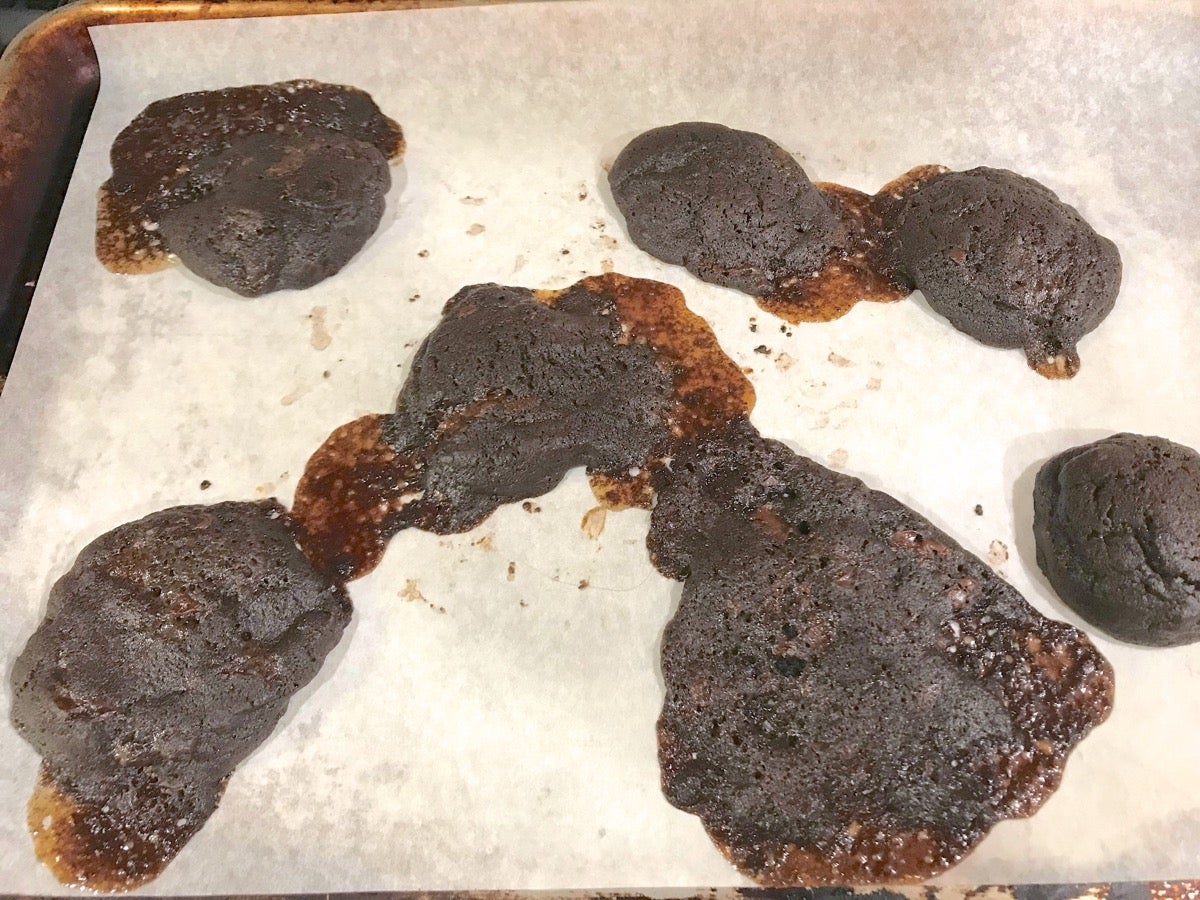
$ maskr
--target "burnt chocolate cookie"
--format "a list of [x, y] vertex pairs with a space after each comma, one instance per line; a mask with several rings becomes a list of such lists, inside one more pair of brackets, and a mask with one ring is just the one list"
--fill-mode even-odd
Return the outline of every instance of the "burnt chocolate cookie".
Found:
[[711, 837], [739, 869], [765, 886], [915, 882], [957, 863], [1001, 819], [1031, 815], [1057, 786], [1069, 751], [1111, 711], [1112, 669], [1082, 632], [1038, 615], [1017, 592], [923, 517], [893, 498], [812, 462], [743, 423], [675, 453], [671, 466], [655, 475], [659, 493], [648, 541], [654, 563], [665, 575], [685, 581], [680, 604], [662, 639], [662, 662], [666, 693], [658, 728], [663, 790], [671, 803], [700, 817]]
[[608, 176], [611, 190], [635, 244], [663, 261], [684, 266], [705, 281], [757, 295], [771, 294], [782, 278], [818, 270], [841, 237], [838, 216], [826, 197], [814, 186], [794, 157], [764, 136], [711, 123], [689, 122], [649, 130], [632, 140], [617, 157]]
[[1034, 491], [1034, 528], [1038, 563], [1060, 597], [1084, 619], [1120, 640], [1154, 646], [1173, 646], [1200, 641], [1200, 453], [1163, 438], [1124, 433], [1065, 451], [1047, 462], [1037, 474]]
[[306, 80], [180, 95], [153, 103], [117, 136], [111, 151], [113, 175], [100, 191], [96, 240], [97, 256], [112, 271], [129, 274], [164, 268], [173, 254], [201, 277], [245, 296], [308, 287], [339, 271], [362, 247], [379, 225], [390, 183], [389, 159], [398, 159], [405, 147], [399, 126], [383, 115], [368, 95], [356, 89]]
[[941, 174], [907, 194], [894, 228], [891, 251], [894, 265], [954, 327], [990, 346], [1023, 349], [1032, 368], [1048, 378], [1073, 377], [1079, 367], [1077, 341], [1098, 326], [1113, 308], [1121, 282], [1121, 260], [1115, 244], [1096, 233], [1080, 214], [1044, 185], [1010, 171], [982, 167], [967, 171]]
[[198, 161], [176, 186], [180, 194], [194, 198], [159, 214], [158, 230], [170, 251], [189, 269], [210, 282], [250, 297], [286, 288], [303, 290], [336, 273], [358, 252], [375, 231], [383, 215], [390, 176], [387, 160], [373, 145], [336, 134], [306, 128], [291, 134], [268, 133], [248, 136], [231, 144], [225, 152]]
[[680, 292], [666, 284], [612, 274], [586, 279], [563, 291], [549, 293], [491, 284], [466, 287], [447, 302], [440, 323], [419, 348], [393, 414], [368, 416], [339, 428], [312, 457], [297, 488], [294, 509], [305, 551], [317, 565], [347, 579], [361, 576], [376, 564], [389, 538], [403, 528], [416, 527], [444, 534], [466, 532], [502, 505], [548, 492], [574, 466], [587, 466], [597, 496], [611, 506], [648, 505], [645, 477], [649, 465], [677, 439], [750, 412], [754, 392], [740, 370], [721, 350], [704, 320], [687, 310]]
[[14, 726], [45, 758], [39, 783], [28, 809], [37, 854], [62, 882], [101, 891], [129, 889], [156, 876], [213, 813], [233, 768], [271, 734], [295, 692], [313, 678], [351, 617], [351, 604], [343, 588], [316, 574], [299, 550], [286, 511], [273, 501], [176, 507], [121, 526], [92, 541], [51, 591], [45, 618], [17, 660], [11, 675]]

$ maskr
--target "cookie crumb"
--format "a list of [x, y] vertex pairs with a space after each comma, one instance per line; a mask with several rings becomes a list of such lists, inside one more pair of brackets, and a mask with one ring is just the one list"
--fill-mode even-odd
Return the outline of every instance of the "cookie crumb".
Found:
[[606, 508], [603, 506], [595, 506], [586, 512], [581, 521], [581, 529], [588, 538], [592, 540], [596, 540], [604, 530], [606, 522]]
[[851, 360], [831, 351], [827, 358], [830, 363], [838, 367], [849, 367], [854, 364]]
[[205, 479], [200, 482], [199, 486], [200, 490], [208, 490], [212, 485], [212, 481]]
[[983, 516], [983, 508], [981, 504], [976, 504], [974, 507], [974, 514], [977, 516]]
[[999, 540], [993, 540], [989, 546], [988, 555], [988, 562], [994, 567], [998, 566], [1006, 562], [1009, 557], [1009, 551], [1007, 545]]

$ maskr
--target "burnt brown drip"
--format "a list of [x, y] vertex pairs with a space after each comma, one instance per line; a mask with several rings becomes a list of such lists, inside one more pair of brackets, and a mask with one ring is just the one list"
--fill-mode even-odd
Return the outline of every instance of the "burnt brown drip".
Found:
[[674, 805], [699, 816], [716, 844], [739, 869], [765, 886], [900, 883], [924, 880], [957, 863], [1001, 819], [1032, 815], [1058, 786], [1069, 752], [1112, 710], [1113, 669], [1081, 631], [1041, 616], [991, 570], [905, 505], [761, 437], [747, 421], [696, 445], [679, 447], [672, 469], [656, 472], [657, 499], [648, 540], [653, 563], [665, 575], [684, 581], [682, 599], [661, 644], [666, 696], [658, 727], [664, 792]]
[[[754, 403], [754, 390], [739, 368], [721, 350], [706, 321], [687, 309], [682, 293], [669, 285], [608, 273], [582, 281], [560, 292], [489, 286], [466, 288], [448, 303], [442, 321], [422, 346], [395, 414], [367, 416], [337, 430], [311, 458], [297, 488], [294, 509], [304, 553], [317, 568], [346, 581], [363, 576], [377, 565], [389, 539], [404, 528], [414, 527], [440, 534], [458, 533], [474, 527], [502, 503], [514, 502], [545, 492], [573, 465], [587, 465], [593, 493], [609, 509], [651, 506], [650, 472], [667, 458], [675, 441], [690, 439], [750, 413]], [[516, 313], [528, 300], [563, 313], [563, 322], [590, 323], [565, 333], [563, 353], [588, 343], [623, 364], [593, 385], [590, 365], [579, 371], [580, 383], [559, 383], [561, 391], [579, 393], [578, 404], [599, 391], [626, 391], [655, 417], [652, 428], [627, 429], [618, 421], [607, 424], [613, 435], [586, 434], [575, 405], [559, 410], [552, 397], [523, 395], [514, 382], [488, 387], [484, 395], [446, 406], [444, 398], [467, 380], [445, 372], [442, 344], [471, 318], [471, 340], [486, 339], [499, 317]], [[493, 470], [485, 458], [490, 449], [466, 440], [473, 428], [504, 441], [504, 416], [513, 419], [516, 431], [554, 419], [562, 433], [546, 432], [550, 457], [539, 472], [524, 458], [496, 468], [497, 475], [530, 485], [526, 488], [479, 485], [477, 476], [459, 474], [443, 462], [451, 458], [459, 469]], [[593, 465], [585, 449], [597, 442], [614, 441], [624, 465]], [[524, 335], [532, 342], [556, 339], [544, 312], [535, 318], [548, 333]], [[511, 353], [511, 340], [504, 348], [483, 343], [485, 353]], [[537, 381], [545, 375], [528, 372], [529, 358], [516, 374]], [[435, 407], [424, 408], [426, 396], [435, 397]], [[622, 416], [624, 405], [616, 403], [612, 415]], [[480, 500], [482, 489], [495, 495]]]
[[755, 389], [734, 361], [725, 354], [706, 320], [690, 310], [681, 291], [668, 284], [611, 273], [582, 280], [579, 286], [613, 298], [617, 315], [631, 340], [649, 345], [659, 357], [660, 365], [672, 374], [674, 409], [667, 424], [674, 439], [686, 440], [725, 426], [735, 419], [749, 415], [755, 404]]
[[1028, 361], [1031, 368], [1043, 377], [1052, 380], [1064, 380], [1073, 378], [1078, 372], [1081, 366], [1081, 360], [1075, 347], [1057, 352], [1052, 355], [1040, 356], [1034, 353], [1027, 354]]
[[775, 292], [756, 299], [761, 308], [791, 323], [826, 322], [840, 318], [860, 302], [891, 303], [907, 297], [912, 289], [903, 276], [893, 270], [885, 252], [886, 239], [893, 227], [892, 216], [903, 197], [929, 179], [948, 170], [935, 164], [916, 167], [888, 184], [873, 196], [835, 183], [819, 183], [815, 185], [836, 211], [844, 237], [816, 272], [790, 275], [778, 280]]
[[320, 571], [331, 573], [343, 581], [361, 577], [375, 568], [382, 556], [388, 540], [401, 527], [396, 518], [405, 503], [420, 494], [418, 462], [400, 455], [384, 440], [382, 426], [386, 416], [376, 414], [363, 417], [338, 428], [310, 458], [296, 489], [292, 515], [298, 525], [298, 541], [308, 560]]
[[589, 484], [593, 494], [602, 505], [611, 510], [616, 511], [633, 508], [652, 509], [654, 493], [651, 478], [653, 469], [660, 461], [654, 460], [633, 475], [626, 472], [588, 472]]
[[206, 817], [179, 817], [177, 813], [147, 822], [144, 817], [130, 817], [125, 809], [111, 809], [104, 800], [86, 800], [74, 796], [70, 787], [57, 779], [44, 764], [39, 771], [38, 782], [27, 806], [27, 822], [38, 858], [62, 884], [100, 892], [125, 892], [149, 882], [159, 875], [204, 823]]
[[902, 200], [913, 191], [918, 189], [933, 178], [951, 171], [947, 167], [937, 164], [926, 164], [914, 167], [886, 184], [874, 195], [877, 203], [889, 199], [896, 201]]
[[289, 132], [307, 128], [326, 129], [372, 145], [389, 159], [399, 160], [406, 146], [399, 124], [383, 115], [368, 94], [356, 88], [305, 80], [266, 85], [255, 85], [184, 94], [155, 102], [135, 118], [117, 137], [111, 149], [112, 176], [99, 190], [95, 245], [98, 259], [111, 271], [125, 275], [155, 271], [170, 265], [169, 250], [157, 228], [161, 214], [189, 200], [176, 188], [199, 160], [223, 153], [237, 138], [274, 132]]

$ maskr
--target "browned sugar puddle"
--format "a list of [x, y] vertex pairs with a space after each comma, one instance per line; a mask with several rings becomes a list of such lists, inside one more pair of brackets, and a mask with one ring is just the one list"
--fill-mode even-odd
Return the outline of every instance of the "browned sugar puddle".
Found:
[[[347, 580], [363, 576], [377, 565], [390, 538], [405, 527], [417, 527], [443, 534], [468, 530], [488, 515], [456, 519], [441, 498], [426, 495], [423, 480], [426, 454], [440, 441], [453, 436], [479, 416], [495, 412], [494, 407], [534, 403], [506, 397], [501, 393], [445, 415], [421, 447], [402, 455], [387, 440], [388, 415], [369, 415], [339, 428], [311, 458], [296, 490], [293, 514], [299, 525], [301, 547], [315, 566]], [[611, 311], [621, 326], [612, 346], [649, 348], [659, 371], [669, 376], [665, 412], [652, 440], [640, 450], [637, 462], [620, 470], [588, 471], [593, 493], [608, 508], [648, 507], [652, 496], [649, 477], [675, 441], [691, 438], [749, 413], [754, 404], [754, 389], [734, 362], [723, 353], [706, 321], [687, 309], [682, 292], [666, 284], [614, 274], [590, 277], [563, 291], [534, 291], [531, 298], [552, 309], [586, 296], [601, 317]], [[457, 314], [448, 309], [442, 323]]]
[[[43, 765], [27, 808], [27, 825], [33, 839], [35, 854], [62, 884], [100, 892], [122, 892], [131, 890], [156, 878], [204, 823], [205, 818], [178, 818], [174, 814], [161, 821], [138, 824], [123, 810], [78, 798]], [[145, 809], [154, 809], [153, 791], [148, 789]]]
[[873, 196], [835, 183], [818, 183], [814, 186], [822, 192], [837, 212], [846, 237], [816, 273], [799, 273], [780, 281], [775, 292], [755, 300], [766, 311], [793, 324], [833, 321], [845, 315], [859, 302], [891, 303], [902, 299], [911, 294], [911, 287], [890, 267], [883, 250], [886, 237], [892, 227], [892, 211], [907, 192], [917, 189], [931, 178], [949, 170], [939, 165], [922, 165], [914, 168], [886, 185]]
[[120, 274], [142, 274], [160, 270], [170, 265], [169, 249], [156, 229], [162, 211], [187, 202], [191, 198], [177, 186], [198, 159], [219, 154], [233, 141], [251, 135], [310, 127], [332, 129], [373, 145], [395, 163], [403, 155], [405, 144], [399, 124], [381, 114], [368, 94], [355, 88], [299, 79], [278, 84], [245, 86], [179, 95], [152, 103], [119, 134], [111, 149], [112, 177], [99, 189], [95, 246], [97, 258], [111, 271]]

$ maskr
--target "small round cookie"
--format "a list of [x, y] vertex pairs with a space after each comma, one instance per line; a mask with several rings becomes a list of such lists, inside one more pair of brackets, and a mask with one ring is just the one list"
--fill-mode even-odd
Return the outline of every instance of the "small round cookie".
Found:
[[1065, 451], [1047, 462], [1037, 474], [1034, 492], [1034, 527], [1038, 563], [1063, 601], [1087, 621], [1119, 639], [1144, 645], [1171, 646], [1200, 641], [1200, 453], [1163, 438], [1124, 433]]
[[1112, 309], [1120, 287], [1122, 268], [1116, 245], [1096, 233], [1080, 215], [1042, 184], [1007, 170], [982, 168], [939, 175], [909, 194], [899, 214], [891, 251], [894, 267], [922, 291], [931, 306], [959, 330], [990, 346], [1024, 349], [1031, 366], [1046, 377], [1072, 377], [1080, 367], [1076, 343], [1102, 321]]
[[688, 122], [652, 129], [633, 139], [618, 156], [608, 177], [613, 194], [635, 244], [663, 261], [684, 266], [702, 280], [757, 295], [769, 294], [782, 278], [815, 273], [838, 240], [839, 216], [789, 153], [766, 137], [712, 123]]

